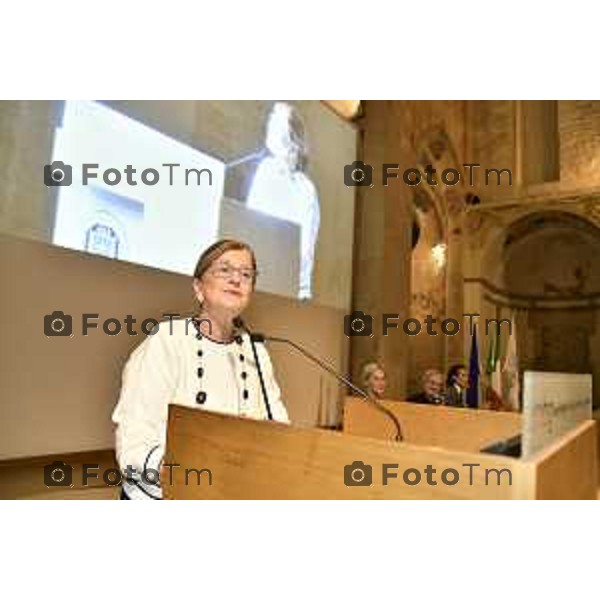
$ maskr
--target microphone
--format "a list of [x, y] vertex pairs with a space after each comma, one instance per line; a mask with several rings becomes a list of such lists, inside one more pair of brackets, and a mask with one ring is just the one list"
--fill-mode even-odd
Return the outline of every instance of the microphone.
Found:
[[265, 148], [249, 154], [240, 158], [227, 163], [225, 168], [230, 168], [251, 160], [256, 159], [262, 159], [268, 154], [267, 150]]
[[248, 328], [240, 316], [233, 318], [233, 324], [235, 328], [245, 330], [249, 335], [250, 339], [250, 343], [257, 368], [263, 399], [269, 421], [274, 419], [273, 418], [263, 375], [255, 344], [257, 340], [253, 339], [254, 335]]
[[307, 358], [335, 377], [338, 381], [342, 383], [387, 416], [394, 424], [396, 430], [395, 441], [404, 441], [401, 425], [395, 414], [386, 407], [380, 404], [378, 400], [370, 396], [363, 390], [354, 385], [348, 378], [340, 374], [333, 366], [314, 355], [297, 343], [287, 338], [268, 336], [258, 333], [250, 333], [251, 342], [263, 343], [267, 341], [278, 343], [283, 343], [291, 346], [302, 354]]

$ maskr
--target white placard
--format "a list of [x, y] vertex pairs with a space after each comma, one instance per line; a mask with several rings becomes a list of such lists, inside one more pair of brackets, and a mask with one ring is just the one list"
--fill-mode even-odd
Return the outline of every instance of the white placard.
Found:
[[545, 448], [582, 422], [592, 418], [592, 375], [526, 371], [524, 375], [522, 457], [527, 458]]

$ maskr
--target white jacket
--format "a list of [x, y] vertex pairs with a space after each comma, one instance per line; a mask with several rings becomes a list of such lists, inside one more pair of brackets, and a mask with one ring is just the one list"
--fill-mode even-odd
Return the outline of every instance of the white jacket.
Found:
[[[121, 393], [112, 417], [116, 427], [116, 450], [118, 462], [123, 474], [128, 465], [135, 470], [136, 483], [123, 482], [125, 492], [132, 498], [160, 497], [160, 487], [139, 478], [144, 468], [158, 470], [165, 448], [168, 405], [172, 403], [229, 414], [265, 420], [267, 415], [257, 370], [248, 335], [243, 333], [242, 342], [221, 343], [212, 341], [205, 336], [198, 341], [195, 328], [190, 319], [174, 319], [160, 323], [157, 333], [149, 336], [133, 351], [123, 371]], [[287, 412], [280, 398], [280, 391], [275, 379], [269, 354], [263, 344], [256, 345], [273, 419], [289, 423]], [[202, 404], [197, 403], [197, 395], [200, 390], [206, 392], [206, 401]], [[202, 370], [200, 377], [197, 370], [201, 366]]]

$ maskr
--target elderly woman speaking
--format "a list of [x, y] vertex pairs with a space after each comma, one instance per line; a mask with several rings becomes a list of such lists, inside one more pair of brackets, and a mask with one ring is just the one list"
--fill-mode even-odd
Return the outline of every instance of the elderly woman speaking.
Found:
[[[247, 244], [233, 240], [221, 240], [208, 248], [199, 259], [194, 273], [193, 288], [200, 307], [195, 318], [166, 320], [133, 351], [124, 369], [120, 397], [112, 418], [116, 426], [116, 447], [118, 463], [124, 472], [128, 466], [135, 469], [135, 474], [124, 480], [121, 499], [160, 498], [160, 486], [141, 475], [153, 469], [158, 472], [165, 446], [168, 405], [173, 403], [256, 419], [272, 418], [284, 422], [288, 421], [287, 411], [282, 403], [269, 356], [262, 343], [256, 345], [257, 366], [248, 333], [238, 329], [240, 315], [247, 306], [254, 290], [257, 275], [255, 254]], [[258, 368], [262, 371], [267, 399], [262, 394]]]

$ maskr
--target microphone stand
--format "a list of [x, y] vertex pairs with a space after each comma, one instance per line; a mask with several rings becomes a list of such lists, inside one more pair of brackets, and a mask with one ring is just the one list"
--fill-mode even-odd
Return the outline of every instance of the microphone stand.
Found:
[[260, 334], [250, 334], [251, 341], [263, 343], [266, 341], [288, 344], [298, 351], [311, 361], [315, 363], [335, 377], [339, 381], [352, 390], [387, 416], [394, 424], [396, 430], [395, 441], [404, 441], [401, 425], [397, 417], [386, 407], [379, 403], [379, 401], [372, 397], [352, 383], [349, 379], [338, 373], [334, 367], [328, 363], [314, 355], [298, 344], [286, 338], [267, 336]]
[[265, 382], [256, 347], [256, 340], [254, 339], [255, 335], [248, 328], [240, 317], [236, 317], [233, 322], [235, 327], [246, 331], [249, 335], [250, 343], [252, 350], [254, 359], [256, 364], [263, 398], [268, 418], [268, 420], [273, 420], [272, 412], [268, 398]]

